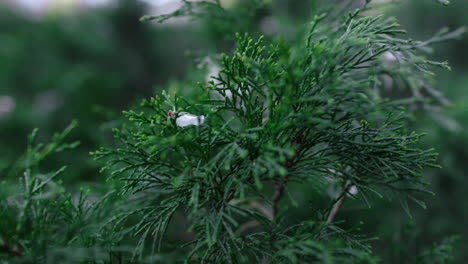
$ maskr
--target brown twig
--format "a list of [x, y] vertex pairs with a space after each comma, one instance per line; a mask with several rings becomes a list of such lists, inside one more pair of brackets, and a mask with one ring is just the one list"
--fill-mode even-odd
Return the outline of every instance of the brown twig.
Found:
[[[234, 190], [230, 190], [226, 198], [226, 200], [227, 201], [223, 202], [227, 204], [228, 203], [234, 198], [234, 192], [235, 192]], [[219, 211], [223, 205], [223, 203], [222, 203], [221, 203], [217, 206], [216, 210]]]
[[272, 209], [271, 211], [270, 208], [265, 207], [258, 202], [256, 201], [252, 201], [249, 203], [250, 207], [251, 207], [258, 210], [260, 212], [270, 220], [272, 220], [274, 217], [272, 213]]
[[327, 223], [329, 223], [329, 224], [333, 222], [335, 217], [340, 209], [346, 197], [346, 195], [343, 195], [333, 206], [327, 219]]
[[333, 222], [343, 203], [347, 196], [348, 192], [352, 185], [350, 184], [349, 186], [345, 187], [344, 191], [339, 198], [335, 203], [332, 208], [327, 219], [327, 223], [329, 224]]
[[272, 197], [271, 199], [272, 203], [272, 217], [274, 218], [276, 215], [278, 211], [278, 204], [282, 197], [284, 193], [284, 186], [281, 182], [277, 181], [275, 181], [275, 192]]
[[[254, 200], [249, 203], [250, 207], [257, 210], [261, 213], [271, 221], [274, 217], [271, 208], [265, 207], [257, 201]], [[256, 227], [261, 225], [261, 223], [257, 220], [253, 220], [247, 222], [240, 226], [238, 230], [238, 234], [241, 234], [248, 230]]]
[[260, 226], [260, 222], [257, 221], [257, 220], [254, 220], [247, 222], [242, 225], [238, 228], [237, 233], [242, 235], [244, 232], [250, 229], [252, 229], [256, 227]]
[[233, 199], [234, 195], [234, 190], [231, 190], [228, 194], [226, 201], [227, 202], [231, 201]]

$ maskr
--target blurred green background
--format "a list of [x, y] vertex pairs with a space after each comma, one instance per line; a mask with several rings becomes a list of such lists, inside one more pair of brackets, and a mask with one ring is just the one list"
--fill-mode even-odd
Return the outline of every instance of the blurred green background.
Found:
[[[379, 225], [376, 231], [380, 233], [381, 240], [377, 242], [387, 260], [393, 263], [405, 263], [404, 256], [417, 250], [421, 245], [430, 243], [430, 241], [440, 241], [448, 235], [458, 235], [457, 250], [455, 251], [456, 263], [465, 263], [468, 258], [468, 229], [466, 225], [468, 221], [468, 127], [467, 123], [468, 117], [468, 86], [468, 37], [466, 33], [460, 39], [448, 41], [434, 46], [434, 50], [431, 57], [437, 60], [448, 61], [452, 67], [452, 71], [437, 71], [437, 77], [438, 81], [436, 86], [452, 103], [444, 109], [445, 117], [440, 120], [435, 120], [423, 112], [416, 114], [413, 125], [413, 129], [419, 132], [426, 132], [427, 136], [423, 140], [423, 144], [427, 147], [434, 147], [439, 154], [439, 163], [443, 169], [427, 171], [427, 175], [431, 184], [430, 188], [436, 195], [425, 199], [428, 206], [426, 210], [416, 207], [412, 208], [413, 220], [408, 219], [404, 213], [398, 211], [398, 205], [392, 204], [383, 204], [379, 209], [370, 211], [366, 218], [370, 221], [378, 221]], [[396, 17], [398, 21], [408, 32], [411, 38], [418, 39], [428, 39], [436, 31], [446, 27], [452, 30], [468, 25], [468, 1], [458, 0], [451, 1], [450, 5], [442, 7], [432, 1], [422, 0], [404, 1], [401, 5], [389, 6], [384, 9], [385, 13]], [[394, 230], [400, 230], [397, 234]]]
[[[70, 168], [64, 181], [67, 186], [102, 183], [106, 177], [98, 173], [99, 167], [87, 154], [101, 146], [113, 144], [111, 128], [121, 125], [121, 112], [137, 104], [141, 98], [150, 96], [163, 89], [171, 89], [191, 96], [191, 88], [199, 82], [203, 84], [216, 69], [214, 59], [206, 55], [232, 50], [234, 32], [250, 32], [253, 36], [263, 34], [272, 38], [279, 34], [293, 42], [298, 31], [321, 1], [287, 0], [261, 1], [263, 5], [248, 6], [248, 1], [222, 0], [225, 6], [235, 11], [233, 15], [220, 18], [205, 17], [195, 21], [184, 18], [172, 20], [165, 24], [138, 22], [142, 15], [174, 11], [179, 1], [161, 0], [148, 1], [126, 0], [59, 0], [25, 1], [8, 0], [0, 3], [0, 178], [16, 177], [12, 169], [26, 146], [26, 136], [35, 127], [40, 129], [40, 137], [47, 138], [56, 131], [60, 130], [76, 118], [80, 126], [73, 134], [73, 138], [81, 141], [82, 145], [74, 151], [57, 156], [45, 164], [45, 170], [53, 170], [67, 163]], [[463, 263], [468, 257], [468, 195], [468, 127], [468, 104], [464, 103], [468, 96], [465, 86], [468, 82], [468, 38], [465, 34], [462, 38], [435, 45], [432, 57], [437, 60], [448, 60], [453, 70], [438, 72], [438, 87], [452, 103], [444, 111], [444, 115], [436, 120], [424, 111], [416, 112], [412, 129], [429, 134], [422, 143], [427, 147], [435, 147], [440, 154], [439, 162], [444, 168], [427, 172], [430, 189], [437, 195], [425, 197], [429, 208], [424, 210], [416, 206], [412, 209], [413, 219], [408, 218], [397, 202], [381, 201], [370, 209], [351, 202], [340, 212], [339, 219], [346, 219], [351, 226], [363, 220], [362, 233], [381, 238], [373, 243], [375, 252], [380, 255], [384, 263], [407, 263], [407, 256], [451, 235], [460, 236], [455, 253], [456, 263]], [[395, 4], [391, 1], [375, 1], [378, 6], [373, 12], [395, 16], [413, 39], [427, 39], [438, 30], [445, 27], [455, 29], [468, 24], [468, 0], [454, 0], [447, 8], [431, 0], [410, 0]], [[309, 217], [308, 209], [299, 208], [291, 211], [297, 217]]]

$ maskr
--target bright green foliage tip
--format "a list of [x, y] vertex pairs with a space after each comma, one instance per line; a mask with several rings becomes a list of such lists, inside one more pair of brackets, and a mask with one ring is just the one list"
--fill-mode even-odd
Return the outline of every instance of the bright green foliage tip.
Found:
[[437, 2], [445, 6], [448, 6], [450, 3], [450, 1], [448, 0], [436, 0]]

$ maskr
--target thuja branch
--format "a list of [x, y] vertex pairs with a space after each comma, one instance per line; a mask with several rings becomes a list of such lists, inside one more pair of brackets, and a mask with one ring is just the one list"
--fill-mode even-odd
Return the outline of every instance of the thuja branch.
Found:
[[[405, 64], [405, 75], [425, 77], [418, 73], [421, 60], [416, 51], [402, 52], [402, 46], [413, 44], [395, 37], [400, 32], [394, 24], [381, 18], [361, 17], [355, 12], [343, 17], [344, 23], [331, 31], [328, 23], [318, 24], [310, 34], [308, 43], [265, 45], [247, 36], [237, 35], [237, 47], [232, 55], [222, 55], [219, 75], [205, 88], [203, 102], [163, 94], [142, 105], [152, 110], [147, 112], [126, 112], [131, 124], [115, 133], [125, 146], [115, 150], [102, 150], [95, 153], [95, 158], [108, 160], [109, 168], [118, 166], [111, 175], [120, 175], [127, 183], [125, 191], [139, 192], [150, 190], [159, 194], [158, 204], [144, 208], [142, 221], [130, 228], [141, 236], [136, 255], [143, 257], [145, 250], [144, 242], [154, 230], [159, 230], [153, 236], [161, 240], [176, 211], [185, 206], [191, 222], [191, 228], [197, 235], [191, 243], [192, 250], [185, 260], [215, 263], [238, 263], [253, 259], [267, 259], [273, 263], [289, 263], [282, 260], [290, 257], [310, 264], [322, 259], [322, 255], [338, 257], [336, 263], [349, 263], [345, 255], [336, 253], [355, 246], [358, 240], [343, 238], [345, 231], [337, 229], [325, 239], [312, 239], [323, 232], [322, 221], [299, 222], [287, 227], [277, 218], [288, 182], [314, 183], [332, 173], [335, 180], [352, 179], [362, 185], [362, 193], [396, 186], [405, 183], [412, 189], [419, 189], [424, 184], [420, 176], [423, 168], [433, 167], [435, 156], [431, 150], [423, 151], [415, 147], [421, 135], [413, 133], [408, 135], [404, 128], [404, 115], [399, 115], [401, 103], [381, 100], [375, 93], [374, 80], [380, 79], [379, 70], [386, 69], [379, 57], [387, 51], [397, 52]], [[345, 180], [341, 193], [326, 210], [328, 224], [332, 223], [341, 209], [353, 184]], [[264, 184], [274, 187], [265, 194]], [[393, 175], [396, 179], [389, 183], [387, 175]], [[329, 245], [344, 245], [341, 249]]]

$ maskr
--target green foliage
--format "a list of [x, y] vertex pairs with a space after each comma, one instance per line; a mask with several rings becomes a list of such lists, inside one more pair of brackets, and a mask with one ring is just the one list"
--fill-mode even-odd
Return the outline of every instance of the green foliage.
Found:
[[432, 247], [424, 252], [419, 256], [418, 255], [417, 263], [446, 263], [453, 260], [453, 249], [454, 251], [453, 244], [457, 241], [458, 237], [453, 236], [446, 239], [440, 244], [434, 243]]
[[[441, 154], [437, 160], [443, 169], [427, 171], [426, 178], [431, 184], [428, 189], [437, 195], [425, 200], [429, 207], [428, 211], [413, 207], [411, 211], [414, 220], [409, 221], [404, 214], [399, 214], [400, 208], [384, 202], [374, 207], [372, 211], [362, 212], [358, 215], [350, 210], [342, 216], [351, 222], [367, 218], [367, 223], [380, 223], [376, 225], [367, 225], [366, 234], [379, 234], [380, 242], [375, 243], [374, 249], [381, 256], [385, 263], [415, 263], [414, 254], [425, 250], [429, 241], [443, 241], [447, 235], [456, 234], [461, 237], [454, 244], [454, 250], [448, 255], [454, 259], [449, 263], [464, 263], [468, 257], [467, 244], [468, 230], [464, 227], [467, 220], [468, 206], [466, 197], [468, 182], [466, 160], [468, 156], [466, 152], [467, 139], [466, 119], [468, 118], [466, 108], [466, 63], [467, 53], [465, 48], [468, 42], [468, 37], [464, 34], [453, 40], [437, 44], [437, 49], [431, 51], [431, 57], [450, 61], [452, 71], [436, 71], [438, 83], [431, 82], [430, 85], [440, 87], [440, 92], [448, 99], [445, 108], [436, 107], [416, 112], [413, 127], [418, 131], [428, 131], [428, 136], [423, 138], [422, 144], [427, 147], [433, 147]], [[414, 38], [426, 38], [435, 32], [447, 27], [456, 28], [468, 24], [467, 17], [462, 14], [468, 7], [468, 1], [452, 1], [449, 6], [441, 8], [430, 1], [423, 0], [405, 1], [400, 5], [388, 5], [386, 10], [389, 15], [396, 16], [399, 22]], [[414, 233], [414, 235], [405, 234], [397, 235], [406, 222], [411, 222], [412, 228], [408, 233]], [[389, 246], [404, 249], [390, 254]]]
[[[71, 153], [66, 152], [52, 160], [48, 160], [43, 166], [50, 169], [59, 164], [66, 164], [70, 165], [68, 178], [64, 179], [67, 184], [77, 181], [94, 181], [99, 169], [95, 163], [89, 162], [89, 151], [110, 142], [112, 138], [109, 127], [119, 126], [120, 116], [114, 113], [126, 108], [137, 98], [152, 95], [152, 85], [164, 83], [170, 79], [183, 74], [184, 68], [180, 66], [186, 62], [181, 50], [203, 44], [193, 44], [190, 29], [172, 30], [157, 28], [138, 22], [138, 18], [144, 13], [144, 6], [132, 0], [121, 0], [115, 7], [78, 12], [72, 16], [59, 15], [42, 19], [36, 19], [22, 15], [4, 6], [4, 1], [0, 1], [0, 40], [2, 44], [0, 48], [0, 95], [12, 98], [15, 106], [8, 115], [0, 114], [0, 149], [0, 172], [7, 172], [16, 157], [20, 155], [25, 147], [23, 137], [35, 127], [41, 127], [41, 133], [37, 136], [42, 140], [74, 119], [81, 123], [72, 137], [80, 139], [83, 147]], [[179, 45], [164, 45], [159, 39], [165, 39], [169, 43], [187, 43]]]
[[140, 21], [145, 22], [156, 20], [159, 24], [173, 18], [186, 17], [188, 16], [194, 19], [203, 19], [205, 22], [207, 27], [212, 31], [211, 35], [219, 35], [214, 37], [218, 39], [231, 39], [236, 32], [248, 32], [252, 30], [259, 30], [251, 27], [252, 22], [257, 22], [258, 17], [262, 17], [261, 14], [271, 7], [263, 0], [249, 0], [233, 1], [228, 9], [223, 7], [222, 1], [218, 0], [211, 1], [196, 1], [182, 0], [183, 4], [181, 7], [172, 13], [158, 16], [152, 16], [146, 15], [141, 18]]
[[[77, 147], [79, 143], [64, 143], [75, 123], [56, 135], [49, 144], [36, 144], [37, 129], [29, 137], [27, 150], [0, 184], [0, 211], [0, 261], [7, 263], [380, 263], [381, 257], [372, 250], [375, 235], [363, 236], [360, 229], [367, 222], [356, 225], [337, 220], [349, 201], [360, 206], [360, 211], [379, 203], [383, 198], [400, 201], [404, 211], [410, 216], [409, 200], [425, 208], [424, 194], [430, 194], [423, 173], [425, 169], [437, 168], [435, 150], [420, 148], [421, 134], [408, 130], [408, 110], [442, 104], [445, 98], [430, 86], [434, 67], [448, 69], [447, 64], [425, 59], [430, 44], [456, 37], [460, 32], [441, 31], [427, 41], [406, 40], [399, 36], [404, 33], [392, 19], [368, 15], [369, 5], [353, 11], [338, 11], [316, 14], [310, 22], [298, 29], [299, 37], [262, 37], [256, 29], [252, 34], [235, 34], [235, 49], [225, 54], [211, 57], [220, 68], [210, 81], [190, 86], [190, 98], [170, 91], [141, 102], [140, 106], [124, 113], [128, 120], [120, 129], [113, 129], [117, 145], [100, 149], [90, 154], [105, 164], [101, 171], [108, 176], [108, 182], [89, 191], [67, 190], [57, 178], [66, 173], [65, 167], [44, 174], [42, 164], [63, 151]], [[269, 8], [265, 1], [244, 1], [253, 12], [237, 27], [231, 27], [248, 8], [240, 5], [230, 9], [224, 8], [219, 1], [184, 2], [183, 6], [172, 14], [141, 19], [163, 21], [173, 17], [188, 16], [216, 20], [215, 27], [227, 35], [238, 29], [246, 33], [256, 22], [256, 12]], [[419, 253], [413, 253], [407, 260], [416, 263], [449, 263], [454, 238]], [[291, 212], [294, 207], [309, 212], [306, 217], [297, 217]], [[399, 84], [389, 88], [384, 76], [389, 77]], [[403, 87], [399, 96], [389, 92]], [[294, 187], [300, 185], [305, 191]]]
[[[141, 113], [130, 111], [125, 113], [131, 122], [115, 134], [122, 144], [121, 148], [100, 150], [93, 154], [98, 159], [106, 159], [114, 177], [119, 175], [126, 183], [121, 193], [136, 195], [150, 193], [144, 207], [117, 218], [120, 223], [133, 214], [140, 214], [140, 221], [130, 226], [131, 232], [140, 238], [134, 256], [145, 256], [145, 242], [150, 241], [152, 250], [159, 249], [173, 217], [179, 210], [187, 220], [192, 238], [188, 241], [185, 262], [220, 263], [258, 262], [287, 263], [320, 263], [362, 260], [368, 262], [373, 261], [367, 254], [368, 248], [354, 239], [341, 239], [346, 232], [332, 227], [335, 206], [349, 195], [370, 205], [373, 197], [395, 196], [401, 200], [405, 210], [407, 198], [423, 205], [416, 196], [425, 191], [421, 173], [424, 168], [435, 167], [433, 150], [420, 150], [415, 146], [421, 136], [404, 130], [404, 115], [400, 114], [403, 101], [384, 99], [380, 92], [379, 76], [387, 69], [380, 57], [385, 52], [397, 52], [404, 69], [403, 79], [423, 81], [429, 75], [428, 66], [447, 66], [418, 57], [417, 51], [433, 41], [417, 42], [396, 38], [401, 31], [394, 22], [378, 17], [361, 17], [358, 10], [341, 18], [338, 23], [326, 24], [326, 15], [315, 17], [302, 45], [290, 45], [280, 39], [267, 46], [247, 36], [237, 36], [237, 49], [230, 56], [222, 55], [222, 69], [209, 85], [199, 87], [206, 99], [192, 102], [176, 95], [172, 98], [166, 94], [143, 102]], [[325, 185], [327, 179], [342, 186], [340, 195], [319, 211], [314, 220], [333, 228], [311, 228], [307, 222], [298, 222], [293, 225], [286, 225], [285, 203], [278, 205], [290, 182], [312, 185], [319, 183]], [[198, 115], [200, 125], [182, 127], [178, 123], [187, 113]], [[351, 186], [360, 190], [356, 196], [350, 192]], [[432, 40], [444, 39], [444, 35], [438, 34]], [[339, 247], [334, 252], [333, 243]]]
[[[19, 178], [19, 185], [14, 181], [2, 180], [1, 197], [8, 203], [2, 203], [1, 218], [1, 224], [2, 256], [13, 255], [22, 256], [25, 252], [30, 259], [42, 259], [41, 255], [45, 256], [45, 252], [49, 243], [68, 243], [69, 238], [65, 235], [61, 237], [55, 233], [60, 227], [59, 221], [63, 219], [65, 208], [72, 206], [69, 199], [63, 196], [63, 187], [56, 181], [57, 177], [65, 171], [66, 167], [62, 167], [56, 171], [48, 173], [40, 173], [39, 168], [40, 163], [54, 153], [59, 152], [65, 149], [75, 147], [78, 143], [67, 144], [62, 141], [76, 124], [72, 124], [61, 133], [54, 136], [51, 143], [43, 144], [34, 142], [37, 134], [37, 129], [28, 138], [28, 148], [24, 156], [18, 164], [18, 175], [20, 171], [24, 175]], [[69, 233], [72, 229], [63, 231]]]

